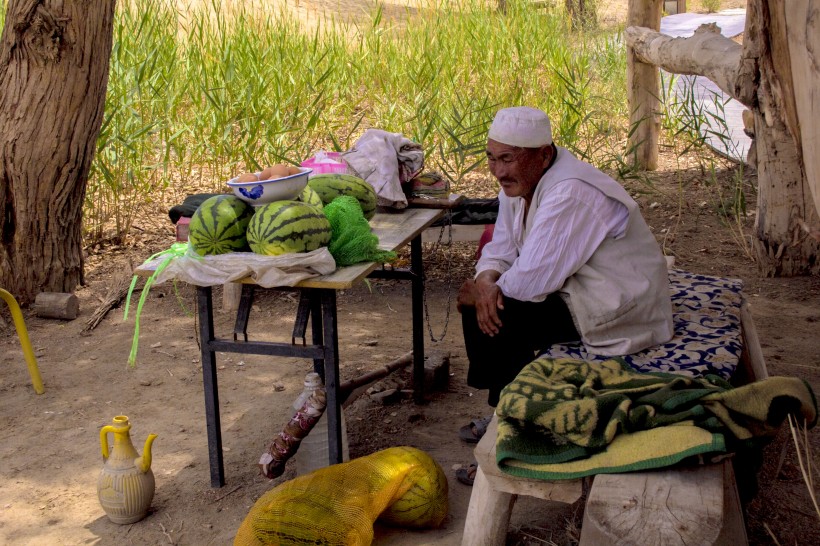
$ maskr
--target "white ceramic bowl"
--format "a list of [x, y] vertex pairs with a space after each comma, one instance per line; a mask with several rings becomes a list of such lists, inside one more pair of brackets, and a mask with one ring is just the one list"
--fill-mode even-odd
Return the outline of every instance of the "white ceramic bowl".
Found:
[[270, 180], [245, 182], [237, 182], [236, 178], [229, 180], [227, 184], [239, 198], [255, 206], [262, 205], [276, 201], [296, 199], [300, 194], [307, 184], [309, 175], [313, 169], [300, 167], [301, 173]]

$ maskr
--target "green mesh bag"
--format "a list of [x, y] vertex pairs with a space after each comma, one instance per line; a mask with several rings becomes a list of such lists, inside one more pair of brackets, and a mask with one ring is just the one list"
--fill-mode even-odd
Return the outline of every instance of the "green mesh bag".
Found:
[[358, 200], [351, 196], [339, 196], [324, 207], [324, 212], [331, 225], [332, 235], [328, 249], [334, 258], [338, 266], [347, 266], [362, 262], [389, 262], [396, 258], [395, 252], [380, 250], [378, 246], [378, 238], [371, 232], [369, 223], [365, 218]]

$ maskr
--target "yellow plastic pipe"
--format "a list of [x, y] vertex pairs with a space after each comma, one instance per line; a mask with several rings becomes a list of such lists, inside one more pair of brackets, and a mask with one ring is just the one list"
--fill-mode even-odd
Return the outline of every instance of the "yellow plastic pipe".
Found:
[[18, 335], [31, 378], [34, 390], [38, 394], [44, 394], [44, 388], [36, 359], [28, 335], [21, 309], [13, 295], [0, 287], [0, 296], [7, 304], [10, 310]]

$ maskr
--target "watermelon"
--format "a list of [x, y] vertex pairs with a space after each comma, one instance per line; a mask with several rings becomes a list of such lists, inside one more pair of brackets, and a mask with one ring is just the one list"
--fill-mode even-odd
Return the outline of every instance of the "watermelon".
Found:
[[206, 199], [197, 209], [190, 220], [189, 229], [189, 244], [196, 253], [201, 255], [212, 254], [221, 254], [231, 252], [248, 250], [248, 244], [246, 238], [246, 229], [254, 213], [254, 207], [234, 195], [218, 195]]
[[278, 255], [287, 253], [308, 252], [329, 244], [331, 237], [331, 226], [321, 210], [316, 207], [296, 201], [276, 201], [257, 208], [247, 228], [247, 240], [253, 252], [265, 255]]
[[399, 446], [380, 452], [395, 457], [396, 463], [392, 467], [405, 469], [402, 481], [395, 490], [393, 501], [378, 517], [380, 521], [399, 526], [416, 528], [437, 527], [444, 521], [448, 511], [448, 482], [443, 470], [437, 462], [425, 452], [408, 446]]
[[320, 209], [324, 208], [323, 207], [323, 201], [315, 191], [307, 184], [304, 189], [299, 196], [298, 200], [304, 203], [309, 204], [315, 206]]
[[310, 178], [307, 185], [318, 194], [324, 204], [327, 204], [340, 195], [349, 195], [354, 197], [360, 202], [365, 218], [369, 220], [374, 216], [376, 211], [377, 199], [375, 191], [369, 183], [358, 177], [346, 174], [320, 174]]

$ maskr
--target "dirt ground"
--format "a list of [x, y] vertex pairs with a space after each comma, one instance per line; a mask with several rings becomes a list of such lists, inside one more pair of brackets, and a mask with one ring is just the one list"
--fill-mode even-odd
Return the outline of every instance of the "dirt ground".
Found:
[[[306, 360], [218, 354], [221, 411], [227, 484], [221, 489], [210, 488], [201, 373], [196, 335], [194, 290], [186, 285], [152, 288], [142, 315], [138, 363], [133, 369], [126, 364], [134, 328], [133, 316], [124, 322], [121, 308], [115, 309], [87, 336], [80, 331], [130, 259], [136, 263], [173, 243], [173, 228], [160, 210], [157, 217], [142, 219], [129, 246], [89, 249], [86, 285], [78, 288], [81, 312], [75, 321], [39, 319], [26, 309], [25, 317], [47, 391], [39, 396], [33, 393], [18, 340], [5, 310], [0, 311], [0, 544], [21, 545], [186, 545], [228, 545], [254, 500], [272, 487], [296, 475], [291, 461], [283, 477], [270, 481], [260, 476], [255, 464], [271, 438], [283, 428], [311, 362]], [[743, 279], [770, 374], [803, 377], [818, 391], [820, 385], [820, 279], [816, 277], [781, 279], [761, 278], [737, 237], [738, 226], [721, 213], [715, 187], [696, 159], [680, 160], [665, 150], [662, 168], [651, 184], [628, 183], [663, 248], [684, 270]], [[454, 299], [460, 281], [470, 275], [475, 244], [461, 243], [448, 247], [425, 243], [428, 326], [440, 343], [426, 339], [426, 350], [449, 352], [451, 377], [447, 389], [432, 393], [424, 406], [405, 399], [385, 405], [362, 395], [346, 409], [351, 458], [396, 445], [411, 445], [426, 451], [440, 463], [449, 478], [450, 513], [441, 529], [420, 532], [377, 527], [376, 545], [460, 544], [471, 489], [455, 481], [453, 469], [470, 461], [472, 447], [458, 440], [458, 427], [488, 412], [485, 394], [465, 386], [467, 364]], [[407, 283], [376, 281], [339, 294], [341, 378], [351, 379], [399, 357], [410, 349], [410, 288]], [[820, 526], [800, 474], [795, 448], [784, 432], [767, 448], [757, 494], [744, 507], [751, 544], [820, 544]], [[148, 518], [129, 526], [110, 523], [96, 497], [96, 480], [102, 467], [98, 430], [120, 414], [131, 418], [133, 440], [140, 453], [147, 434], [156, 432], [152, 467], [158, 485]], [[584, 508], [520, 500], [514, 510], [507, 544], [576, 544]], [[256, 299], [248, 332], [255, 339], [288, 340], [296, 303], [293, 294], [268, 292]], [[215, 314], [218, 335], [230, 336], [234, 316], [221, 312]], [[815, 468], [819, 464], [820, 434], [810, 432]], [[753, 210], [740, 228], [748, 238], [754, 219]], [[476, 179], [478, 194], [493, 186], [489, 179]], [[751, 174], [744, 185], [749, 203], [754, 203]], [[720, 170], [720, 181], [728, 186], [732, 172]], [[218, 308], [221, 289], [214, 290]], [[393, 374], [409, 381], [405, 372]]]
[[[252, 503], [267, 490], [296, 474], [291, 461], [284, 476], [271, 482], [258, 474], [256, 462], [268, 443], [282, 428], [311, 364], [308, 360], [218, 354], [219, 382], [227, 484], [221, 489], [210, 488], [201, 376], [192, 287], [164, 285], [151, 290], [142, 315], [138, 362], [134, 369], [126, 365], [134, 328], [133, 318], [123, 322], [121, 309], [115, 309], [87, 336], [80, 332], [116, 277], [126, 269], [128, 256], [136, 262], [173, 242], [172, 225], [160, 220], [152, 232], [147, 226], [128, 248], [106, 248], [88, 256], [87, 284], [77, 290], [82, 312], [76, 320], [65, 322], [38, 318], [27, 310], [26, 320], [47, 390], [38, 397], [31, 388], [21, 350], [7, 315], [0, 343], [0, 459], [0, 543], [17, 545], [228, 544]], [[715, 187], [703, 183], [705, 176], [694, 160], [675, 172], [676, 158], [664, 155], [667, 164], [650, 187], [629, 183], [658, 239], [682, 269], [743, 279], [770, 373], [803, 377], [817, 390], [820, 386], [820, 278], [764, 279], [733, 237], [732, 223], [716, 212]], [[488, 411], [485, 394], [465, 386], [467, 364], [453, 301], [459, 282], [470, 274], [475, 244], [459, 243], [450, 248], [425, 243], [429, 329], [441, 342], [426, 341], [427, 351], [444, 351], [450, 354], [451, 377], [446, 390], [432, 393], [424, 406], [405, 399], [386, 405], [361, 396], [345, 410], [352, 458], [394, 445], [411, 445], [426, 451], [440, 463], [449, 477], [450, 513], [442, 529], [420, 532], [377, 527], [376, 545], [459, 544], [471, 488], [456, 482], [452, 469], [471, 460], [471, 447], [458, 439], [458, 427]], [[339, 295], [340, 349], [342, 379], [351, 379], [388, 362], [410, 350], [410, 288], [406, 282], [375, 281]], [[157, 485], [150, 516], [138, 523], [124, 526], [109, 522], [96, 498], [96, 479], [102, 467], [98, 431], [120, 413], [130, 417], [139, 452], [148, 433], [157, 433], [152, 466]], [[767, 450], [758, 494], [745, 506], [751, 544], [774, 544], [766, 526], [781, 544], [820, 544], [820, 530], [798, 468], [795, 449], [783, 433]], [[549, 505], [523, 500], [514, 509], [508, 544], [573, 544], [577, 540], [583, 506]], [[293, 294], [266, 292], [256, 300], [248, 330], [253, 339], [288, 339], [296, 303]], [[232, 314], [217, 312], [216, 332], [228, 337], [232, 329]], [[818, 434], [810, 432], [817, 467]], [[492, 187], [489, 179], [477, 179], [475, 187]], [[751, 215], [743, 227], [748, 234], [753, 220]], [[221, 290], [216, 288], [215, 299], [219, 308]], [[729, 170], [719, 174], [728, 181]]]

